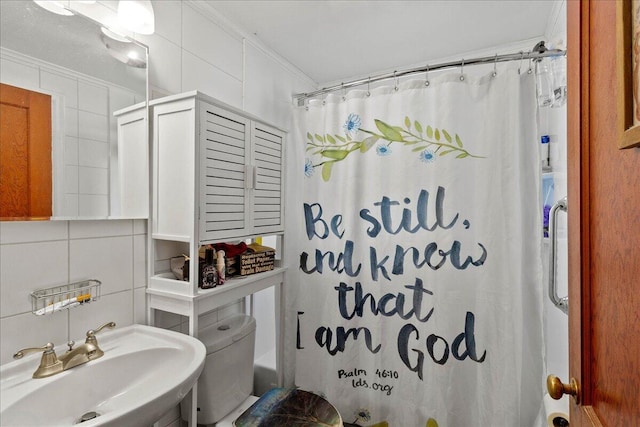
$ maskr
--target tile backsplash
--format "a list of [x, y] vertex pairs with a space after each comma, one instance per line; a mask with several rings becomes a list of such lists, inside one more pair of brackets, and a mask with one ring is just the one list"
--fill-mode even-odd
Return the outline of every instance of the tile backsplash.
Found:
[[[114, 321], [120, 326], [145, 322], [146, 252], [146, 220], [103, 220], [91, 221], [0, 222], [0, 339], [2, 343], [0, 354], [0, 365], [11, 361], [13, 353], [21, 348], [40, 346], [52, 341], [55, 345], [63, 345], [70, 340], [82, 340], [86, 331], [109, 321]], [[87, 305], [43, 316], [37, 316], [31, 313], [30, 292], [37, 289], [79, 281], [86, 279], [99, 279], [102, 283], [100, 299]]]

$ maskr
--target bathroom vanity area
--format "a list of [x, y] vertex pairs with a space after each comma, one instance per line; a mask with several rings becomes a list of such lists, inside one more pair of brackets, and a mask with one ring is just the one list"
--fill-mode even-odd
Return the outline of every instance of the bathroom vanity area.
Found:
[[[170, 268], [170, 258], [183, 255], [190, 260], [198, 260], [200, 248], [204, 245], [224, 242], [241, 241], [261, 236], [276, 236], [279, 243], [277, 252], [281, 254], [284, 231], [284, 132], [259, 119], [220, 102], [200, 92], [193, 91], [150, 101], [149, 111], [152, 144], [151, 213], [149, 223], [148, 256], [147, 321], [153, 326], [157, 309], [188, 317], [190, 335], [197, 337], [199, 316], [271, 287], [275, 289], [275, 338], [277, 381], [280, 386], [283, 382], [282, 356], [283, 352], [284, 286], [286, 268], [276, 259], [274, 270], [243, 276], [228, 277], [225, 283], [211, 289], [199, 288], [199, 262], [189, 262], [187, 280], [178, 280]], [[195, 397], [191, 406], [191, 421], [197, 417]], [[250, 302], [247, 312], [253, 312]], [[192, 392], [197, 398], [197, 386]]]

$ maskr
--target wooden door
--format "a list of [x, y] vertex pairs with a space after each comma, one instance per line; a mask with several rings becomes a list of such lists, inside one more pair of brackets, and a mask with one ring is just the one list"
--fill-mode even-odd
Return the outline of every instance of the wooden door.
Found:
[[570, 376], [577, 380], [579, 387], [579, 403], [571, 402], [571, 426], [640, 426], [640, 147], [620, 150], [618, 146], [622, 133], [622, 95], [627, 94], [615, 69], [628, 61], [620, 61], [621, 50], [616, 47], [616, 31], [619, 25], [616, 19], [616, 8], [624, 4], [613, 0], [568, 0], [568, 116], [569, 284], [569, 330]]
[[0, 84], [0, 218], [4, 220], [13, 219], [48, 219], [52, 213], [52, 172], [51, 149], [51, 97], [46, 95], [3, 84]]

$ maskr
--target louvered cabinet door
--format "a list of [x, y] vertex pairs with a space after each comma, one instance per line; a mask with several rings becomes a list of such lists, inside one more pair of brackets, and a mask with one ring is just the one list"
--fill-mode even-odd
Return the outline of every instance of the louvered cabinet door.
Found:
[[249, 188], [246, 171], [250, 158], [251, 120], [201, 101], [200, 116], [200, 229], [200, 242], [205, 242], [250, 235]]
[[254, 121], [252, 131], [252, 165], [253, 179], [252, 216], [253, 235], [261, 235], [282, 232], [284, 228], [283, 220], [284, 204], [282, 199], [284, 192], [283, 172], [284, 156], [284, 133], [272, 127]]

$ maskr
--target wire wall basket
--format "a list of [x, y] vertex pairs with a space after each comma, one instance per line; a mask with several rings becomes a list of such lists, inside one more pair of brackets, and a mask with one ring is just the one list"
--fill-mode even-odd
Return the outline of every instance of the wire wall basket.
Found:
[[31, 292], [32, 308], [32, 313], [36, 315], [44, 315], [78, 306], [100, 299], [101, 281], [94, 279], [87, 280], [38, 290]]

